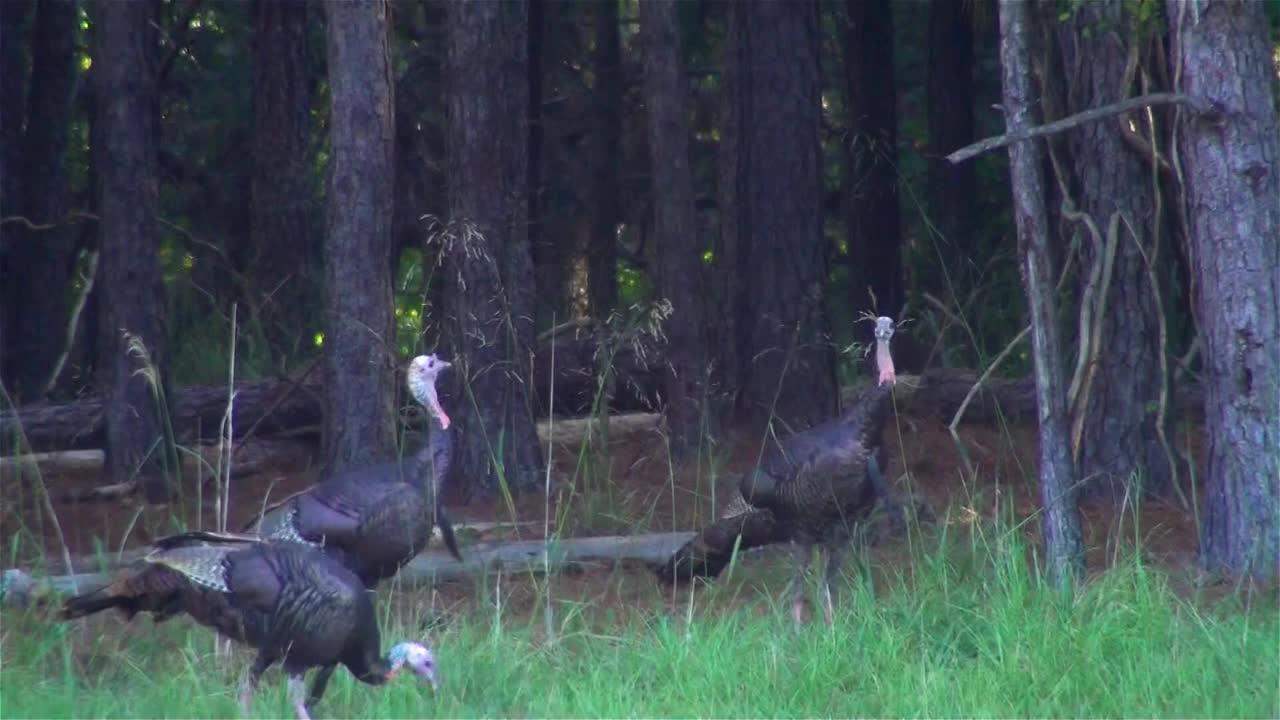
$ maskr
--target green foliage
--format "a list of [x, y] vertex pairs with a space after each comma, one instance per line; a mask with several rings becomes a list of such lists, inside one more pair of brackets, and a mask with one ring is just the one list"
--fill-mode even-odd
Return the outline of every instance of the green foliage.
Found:
[[[648, 609], [599, 606], [569, 598], [539, 596], [536, 602], [548, 612], [516, 617], [494, 600], [510, 592], [510, 578], [497, 585], [480, 580], [481, 607], [458, 616], [432, 636], [443, 680], [438, 696], [406, 675], [380, 689], [359, 684], [340, 668], [316, 713], [325, 717], [927, 716], [932, 717], [1275, 717], [1280, 710], [1280, 658], [1275, 645], [1280, 623], [1273, 601], [1250, 609], [1230, 600], [1214, 605], [1184, 601], [1170, 588], [1170, 579], [1134, 558], [1121, 563], [1065, 601], [1029, 570], [1017, 533], [974, 534], [968, 542], [940, 542], [933, 554], [916, 558], [911, 579], [900, 575], [875, 590], [858, 582], [845, 593], [833, 629], [817, 624], [795, 631], [781, 606], [721, 611], [735, 593], [761, 598], [770, 587], [718, 585], [680, 601], [674, 613], [662, 609], [667, 597], [656, 588], [640, 594]], [[73, 625], [54, 624], [45, 610], [6, 613], [0, 689], [7, 717], [234, 717], [236, 684], [252, 655], [239, 648], [229, 663], [213, 658], [213, 634], [183, 618], [158, 625], [136, 618], [131, 632], [82, 632]], [[426, 608], [414, 602], [385, 603], [383, 644], [420, 636]], [[252, 716], [291, 717], [279, 669], [265, 675]], [[120, 622], [115, 616], [88, 621], [95, 630]]]

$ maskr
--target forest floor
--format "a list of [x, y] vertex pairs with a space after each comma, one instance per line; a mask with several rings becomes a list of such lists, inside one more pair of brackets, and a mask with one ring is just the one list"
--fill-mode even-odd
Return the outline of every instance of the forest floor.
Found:
[[[785, 554], [774, 548], [750, 554], [717, 583], [676, 591], [659, 584], [649, 568], [635, 563], [544, 577], [521, 573], [443, 581], [428, 589], [387, 583], [383, 634], [429, 632], [442, 654], [448, 703], [415, 688], [376, 696], [340, 671], [321, 714], [390, 716], [875, 715], [1143, 715], [1276, 716], [1280, 711], [1280, 615], [1272, 588], [1260, 593], [1202, 581], [1195, 569], [1197, 530], [1194, 513], [1173, 502], [1086, 503], [1083, 508], [1090, 577], [1065, 614], [1028, 560], [1040, 556], [1034, 430], [967, 425], [960, 432], [977, 472], [967, 478], [952, 438], [937, 419], [899, 417], [884, 435], [896, 488], [926, 505], [935, 519], [894, 538], [882, 536], [862, 555], [871, 582], [858, 581], [858, 562], [850, 559], [837, 627], [794, 634], [778, 600], [788, 573]], [[50, 623], [50, 612], [36, 609], [11, 617], [0, 637], [0, 702], [11, 705], [5, 716], [225, 715], [234, 713], [234, 681], [250, 656], [238, 649], [232, 663], [213, 658], [209, 634], [184, 620], [157, 628], [142, 619], [124, 626], [114, 617], [92, 618], [79, 631]], [[760, 448], [759, 438], [736, 433], [712, 465], [671, 470], [657, 432], [632, 435], [612, 444], [608, 482], [584, 479], [578, 447], [556, 448], [551, 501], [539, 493], [514, 499], [449, 505], [453, 522], [521, 522], [503, 531], [510, 539], [541, 539], [545, 521], [565, 536], [696, 529], [709, 520], [732, 489], [731, 473], [751, 466]], [[121, 503], [53, 503], [67, 548], [73, 556], [136, 546], [184, 527], [213, 527], [213, 503], [201, 497], [201, 519], [191, 499], [161, 508]], [[278, 475], [233, 481], [229, 527], [239, 527], [266, 503], [306, 486], [314, 477], [306, 470], [286, 469]], [[6, 560], [45, 557], [48, 570], [56, 573], [63, 543], [43, 513], [28, 508], [21, 528], [5, 527]], [[159, 681], [141, 695], [120, 697], [119, 686], [172, 667], [175, 660], [187, 664], [177, 670], [202, 700], [178, 710], [166, 704], [186, 697], [184, 686]], [[1203, 433], [1191, 426], [1176, 439], [1202, 477]], [[49, 477], [44, 480], [55, 497], [98, 478]], [[288, 713], [280, 686], [256, 712]], [[48, 698], [63, 692], [84, 695], [89, 705]]]

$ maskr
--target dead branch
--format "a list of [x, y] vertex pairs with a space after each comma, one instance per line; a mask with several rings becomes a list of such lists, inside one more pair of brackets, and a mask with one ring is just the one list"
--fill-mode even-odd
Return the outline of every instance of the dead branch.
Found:
[[1200, 101], [1179, 93], [1152, 93], [1077, 113], [1068, 117], [1020, 132], [1013, 132], [985, 139], [962, 148], [948, 155], [947, 160], [956, 165], [983, 153], [1026, 140], [1058, 133], [1095, 121], [1141, 108], [1167, 104], [1183, 105], [1200, 112], [1208, 110]]
[[[464, 561], [460, 562], [446, 552], [433, 550], [419, 555], [401, 570], [395, 580], [411, 585], [496, 573], [546, 573], [572, 568], [580, 569], [609, 566], [625, 561], [651, 563], [664, 561], [695, 534], [690, 531], [641, 534], [625, 536], [575, 537], [549, 541], [535, 540], [519, 542], [482, 542], [464, 548]], [[14, 568], [5, 571], [0, 579], [0, 592], [4, 604], [22, 606], [37, 600], [75, 593], [91, 592], [105, 586], [112, 578], [112, 572], [89, 572], [35, 579], [24, 570]], [[138, 551], [121, 555], [121, 561], [104, 561], [108, 568], [119, 567], [140, 557]]]

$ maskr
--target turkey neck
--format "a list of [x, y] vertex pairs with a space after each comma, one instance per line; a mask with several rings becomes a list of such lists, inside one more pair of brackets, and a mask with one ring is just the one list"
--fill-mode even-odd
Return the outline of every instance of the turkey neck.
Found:
[[[863, 447], [870, 447], [877, 444], [879, 432], [887, 420], [891, 408], [893, 382], [884, 382], [871, 388], [859, 400], [844, 416], [843, 421]], [[891, 376], [894, 372], [893, 363], [888, 340], [877, 339], [876, 344], [877, 372], [882, 373], [888, 371]]]

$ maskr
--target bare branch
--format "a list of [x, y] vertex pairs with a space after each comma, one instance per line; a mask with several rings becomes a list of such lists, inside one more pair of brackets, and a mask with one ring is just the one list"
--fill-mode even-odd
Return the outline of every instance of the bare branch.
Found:
[[949, 162], [957, 164], [983, 153], [1025, 140], [1057, 133], [1111, 116], [1150, 106], [1170, 104], [1184, 105], [1196, 111], [1204, 113], [1207, 109], [1202, 102], [1180, 93], [1151, 93], [1078, 113], [1059, 120], [1029, 129], [1023, 132], [1014, 132], [985, 139], [960, 149], [946, 156]]

